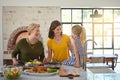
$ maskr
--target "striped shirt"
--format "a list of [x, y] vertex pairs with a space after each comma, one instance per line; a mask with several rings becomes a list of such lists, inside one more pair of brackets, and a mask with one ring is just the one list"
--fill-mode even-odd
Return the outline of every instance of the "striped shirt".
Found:
[[[75, 40], [78, 51], [79, 52], [80, 64], [82, 67], [82, 62], [83, 50], [82, 45], [79, 39], [80, 38], [72, 38]], [[68, 65], [73, 66], [76, 64], [76, 60], [74, 52], [74, 49], [72, 45], [72, 53], [71, 57], [67, 60], [61, 63], [64, 65]]]

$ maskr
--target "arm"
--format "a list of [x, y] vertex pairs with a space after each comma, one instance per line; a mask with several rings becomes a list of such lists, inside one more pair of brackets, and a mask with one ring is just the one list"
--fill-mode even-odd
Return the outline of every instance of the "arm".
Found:
[[16, 58], [18, 54], [20, 54], [21, 53], [20, 48], [21, 41], [20, 41], [16, 44], [15, 48], [12, 53], [12, 57], [13, 65], [18, 65], [19, 64], [17, 58]]
[[52, 50], [48, 45], [48, 53], [47, 62], [50, 62], [52, 58]]
[[18, 47], [16, 47], [12, 53], [12, 57], [13, 65], [18, 65], [18, 62], [16, 56], [18, 55], [19, 51]]
[[40, 61], [43, 62], [44, 57], [45, 59], [44, 50], [40, 56]]
[[40, 56], [40, 61], [43, 62], [44, 62], [45, 55], [44, 52], [44, 47], [42, 42], [40, 40], [41, 44], [41, 47], [43, 47], [39, 49], [42, 51], [42, 52]]
[[76, 59], [76, 63], [75, 67], [79, 67], [78, 68], [80, 67], [80, 62], [79, 55], [76, 43], [73, 38], [71, 38], [71, 42], [73, 46], [74, 50], [75, 57]]
[[68, 47], [70, 51], [71, 53], [72, 51], [72, 47], [71, 43], [72, 43], [70, 39], [68, 43]]

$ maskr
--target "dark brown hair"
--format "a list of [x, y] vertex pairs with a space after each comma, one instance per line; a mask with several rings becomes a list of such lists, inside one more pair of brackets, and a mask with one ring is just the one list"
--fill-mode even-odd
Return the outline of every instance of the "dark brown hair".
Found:
[[50, 26], [49, 31], [48, 37], [52, 39], [54, 38], [54, 34], [53, 30], [55, 30], [58, 26], [63, 25], [57, 20], [53, 20], [55, 21], [52, 21]]

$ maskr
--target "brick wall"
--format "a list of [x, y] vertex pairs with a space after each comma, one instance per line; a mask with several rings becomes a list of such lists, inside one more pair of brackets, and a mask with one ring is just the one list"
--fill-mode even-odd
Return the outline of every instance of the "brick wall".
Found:
[[[3, 27], [2, 25], [3, 31], [3, 53], [10, 54], [8, 53], [12, 53], [11, 52], [14, 47], [16, 39], [19, 34], [22, 30], [25, 31], [26, 27], [27, 26], [32, 23], [34, 22], [35, 23], [40, 24], [40, 30], [41, 36], [43, 39], [44, 46], [45, 48], [45, 52], [47, 52], [46, 41], [48, 37], [48, 31], [50, 24], [53, 20], [60, 20], [60, 7], [48, 7], [32, 6], [6, 6], [2, 7], [2, 17], [3, 15], [2, 21]], [[5, 56], [7, 57], [6, 54]]]

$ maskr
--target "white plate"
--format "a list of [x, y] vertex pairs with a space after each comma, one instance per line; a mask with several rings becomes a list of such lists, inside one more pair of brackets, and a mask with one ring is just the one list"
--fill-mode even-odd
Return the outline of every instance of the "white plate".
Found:
[[58, 70], [57, 72], [47, 73], [34, 73], [26, 72], [26, 70], [24, 70], [24, 74], [28, 75], [39, 76], [49, 76], [54, 75], [58, 73]]

